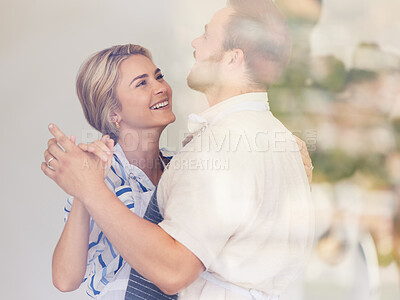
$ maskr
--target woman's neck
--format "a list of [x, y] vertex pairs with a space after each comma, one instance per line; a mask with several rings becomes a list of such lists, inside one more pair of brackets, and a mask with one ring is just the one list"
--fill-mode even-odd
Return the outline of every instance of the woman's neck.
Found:
[[118, 141], [129, 163], [136, 166], [142, 170], [155, 185], [157, 185], [162, 173], [162, 167], [159, 158], [159, 140], [161, 132], [154, 130], [131, 130], [121, 130]]

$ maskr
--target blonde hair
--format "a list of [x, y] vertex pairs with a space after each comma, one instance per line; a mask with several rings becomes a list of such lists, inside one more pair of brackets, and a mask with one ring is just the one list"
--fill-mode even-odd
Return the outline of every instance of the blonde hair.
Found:
[[103, 134], [109, 134], [112, 139], [117, 143], [119, 136], [119, 131], [115, 124], [110, 119], [110, 115], [115, 111], [122, 108], [116, 95], [116, 90], [119, 80], [119, 64], [132, 55], [142, 55], [152, 60], [151, 54], [147, 49], [138, 45], [128, 44], [126, 45], [117, 45], [98, 52], [88, 58], [80, 68], [76, 82], [76, 89], [78, 97], [80, 101], [86, 118], [89, 124]]

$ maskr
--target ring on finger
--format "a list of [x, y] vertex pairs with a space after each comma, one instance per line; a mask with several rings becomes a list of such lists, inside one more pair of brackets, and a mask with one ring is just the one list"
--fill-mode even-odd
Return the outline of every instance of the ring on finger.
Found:
[[50, 166], [50, 162], [55, 159], [53, 158], [55, 157], [51, 157], [46, 163], [46, 164], [49, 168], [53, 168]]

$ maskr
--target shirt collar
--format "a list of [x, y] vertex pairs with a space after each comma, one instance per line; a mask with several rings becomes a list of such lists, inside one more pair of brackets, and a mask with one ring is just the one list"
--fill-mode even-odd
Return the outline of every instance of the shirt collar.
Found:
[[124, 166], [130, 165], [130, 164], [127, 159], [123, 151], [121, 145], [120, 147], [119, 143], [116, 143], [114, 147], [114, 154], [116, 155], [119, 160], [123, 165]]
[[121, 146], [120, 146], [118, 142], [114, 147], [114, 155], [116, 156], [119, 161], [125, 172], [130, 173], [131, 173], [136, 177], [145, 180], [147, 185], [147, 181], [152, 182], [148, 178], [146, 174], [138, 167], [137, 166], [130, 163], [126, 157]]
[[221, 102], [215, 105], [210, 107], [203, 112], [199, 114], [190, 114], [188, 121], [188, 128], [190, 133], [193, 133], [206, 126], [213, 123], [213, 119], [214, 120], [222, 113], [229, 110], [235, 106], [241, 105], [245, 108], [241, 110], [246, 110], [245, 107], [248, 106], [250, 107], [252, 103], [260, 103], [265, 104], [265, 110], [269, 110], [268, 94], [265, 92], [254, 92], [252, 93], [248, 93], [235, 96]]
[[[119, 143], [116, 143], [114, 147], [114, 154], [122, 165], [123, 168], [128, 172], [132, 172], [132, 171], [140, 178], [146, 178], [146, 182], [147, 180], [153, 188], [154, 187], [153, 183], [148, 178], [146, 174], [138, 167], [130, 163], [129, 162], [125, 155], [122, 148]], [[167, 163], [169, 162], [170, 158], [169, 158], [162, 153], [162, 151], [159, 151], [159, 158], [162, 165], [163, 169], [165, 169]]]

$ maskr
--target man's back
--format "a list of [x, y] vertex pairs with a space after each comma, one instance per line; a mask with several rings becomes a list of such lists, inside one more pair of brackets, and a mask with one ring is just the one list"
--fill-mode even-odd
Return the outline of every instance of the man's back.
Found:
[[[206, 111], [202, 116], [208, 121], [209, 125], [172, 160], [160, 183], [158, 194], [158, 202], [165, 221], [159, 224], [164, 230], [194, 253], [203, 263], [207, 270], [220, 280], [232, 283], [243, 288], [260, 290], [269, 295], [280, 295], [303, 266], [311, 248], [313, 231], [313, 215], [308, 182], [294, 137], [268, 110], [266, 105], [264, 110], [246, 110], [246, 104], [249, 108], [255, 103], [267, 103], [264, 93], [251, 93], [232, 98]], [[201, 277], [180, 293], [180, 299], [241, 299], [240, 296]], [[241, 111], [232, 108], [242, 106]]]

